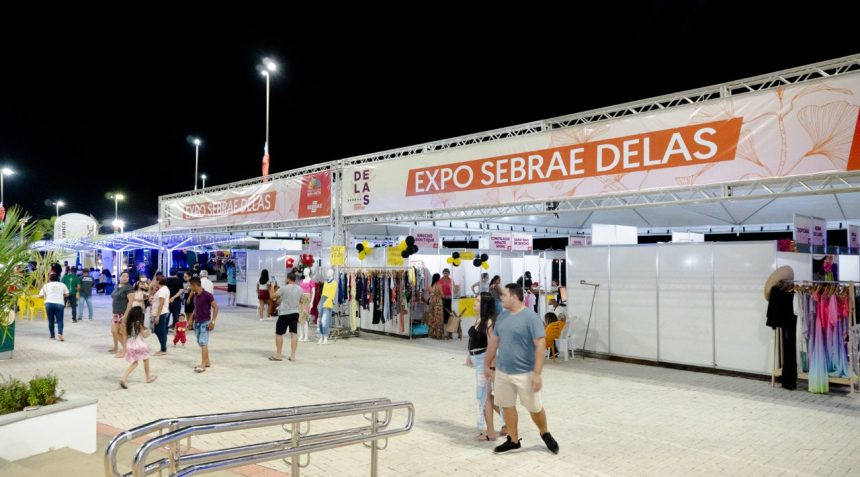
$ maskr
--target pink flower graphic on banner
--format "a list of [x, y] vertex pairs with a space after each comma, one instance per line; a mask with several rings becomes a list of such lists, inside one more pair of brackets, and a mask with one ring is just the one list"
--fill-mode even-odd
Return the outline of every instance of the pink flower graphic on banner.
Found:
[[808, 106], [801, 109], [798, 113], [798, 120], [813, 141], [813, 146], [788, 172], [792, 170], [805, 159], [817, 155], [825, 156], [836, 168], [841, 169], [846, 168], [858, 115], [858, 106], [843, 101], [829, 103], [823, 106]]
[[609, 131], [610, 127], [606, 124], [599, 123], [594, 125], [582, 126], [575, 127], [558, 130], [552, 132], [550, 138], [550, 147], [557, 147], [581, 144], [589, 142], [602, 136]]

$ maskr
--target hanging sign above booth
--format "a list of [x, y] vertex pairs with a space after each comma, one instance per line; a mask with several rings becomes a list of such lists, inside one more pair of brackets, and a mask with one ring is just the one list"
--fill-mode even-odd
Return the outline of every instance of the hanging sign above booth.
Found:
[[570, 236], [568, 242], [568, 246], [588, 246], [592, 244], [592, 240], [590, 236]]
[[660, 189], [860, 169], [860, 135], [854, 135], [859, 108], [848, 101], [860, 96], [860, 73], [826, 80], [614, 120], [438, 151], [378, 163], [346, 167], [342, 195], [345, 216], [393, 212], [475, 207]]
[[811, 244], [815, 249], [826, 248], [827, 242], [826, 233], [827, 235], [826, 219], [816, 217], [812, 217], [812, 235]]
[[410, 234], [415, 240], [414, 245], [423, 250], [434, 250], [440, 248], [440, 234], [438, 229], [432, 228], [428, 228], [412, 227], [410, 230]]
[[512, 250], [515, 251], [529, 251], [529, 252], [533, 250], [533, 238], [530, 234], [516, 233], [512, 233]]
[[794, 217], [794, 239], [798, 247], [798, 251], [806, 251], [802, 246], [809, 247], [811, 244], [811, 237], [812, 219], [811, 217], [795, 214]]
[[509, 232], [491, 232], [489, 235], [489, 249], [493, 250], [512, 251], [512, 234]]
[[849, 225], [848, 228], [849, 245], [849, 249], [853, 251], [860, 250], [860, 226], [856, 225]]
[[167, 230], [178, 228], [216, 226], [239, 224], [269, 223], [303, 219], [326, 217], [331, 215], [331, 176], [329, 171], [291, 178], [274, 180], [267, 182], [163, 201], [160, 213], [162, 228]]

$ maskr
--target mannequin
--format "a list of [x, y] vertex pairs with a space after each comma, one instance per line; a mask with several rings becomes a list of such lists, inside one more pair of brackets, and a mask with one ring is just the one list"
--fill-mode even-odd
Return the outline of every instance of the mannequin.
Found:
[[304, 278], [299, 284], [303, 293], [301, 303], [301, 308], [298, 331], [298, 337], [299, 341], [307, 342], [309, 329], [308, 321], [310, 308], [314, 300], [316, 288], [316, 284], [311, 278], [311, 272], [309, 267], [303, 270]]
[[334, 300], [336, 299], [338, 291], [338, 283], [334, 278], [334, 271], [329, 268], [326, 272], [326, 279], [323, 284], [320, 305], [321, 311], [319, 321], [319, 327], [320, 337], [318, 343], [323, 345], [328, 344], [328, 334], [331, 323], [334, 305]]

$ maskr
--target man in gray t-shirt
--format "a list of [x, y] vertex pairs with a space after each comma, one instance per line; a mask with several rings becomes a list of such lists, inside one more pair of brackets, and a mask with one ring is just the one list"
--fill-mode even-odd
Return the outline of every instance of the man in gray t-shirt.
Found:
[[81, 319], [83, 319], [83, 304], [87, 305], [89, 320], [93, 320], [92, 291], [95, 281], [88, 273], [84, 273], [79, 284], [79, 298], [82, 303], [80, 305]]
[[301, 288], [295, 283], [296, 277], [294, 273], [290, 273], [287, 277], [287, 284], [279, 290], [281, 300], [281, 304], [279, 308], [282, 312], [278, 318], [276, 326], [276, 354], [268, 359], [274, 361], [282, 361], [283, 336], [289, 330], [291, 337], [291, 354], [289, 358], [290, 361], [295, 361], [298, 338], [297, 333], [300, 308], [300, 301], [303, 293]]
[[525, 307], [523, 303], [523, 288], [516, 284], [507, 284], [501, 294], [504, 310], [497, 319], [493, 328], [493, 337], [490, 341], [486, 355], [484, 372], [487, 379], [494, 382], [495, 400], [503, 409], [508, 432], [506, 442], [496, 447], [493, 452], [500, 453], [520, 449], [521, 445], [518, 433], [518, 416], [516, 407], [517, 397], [530, 413], [546, 445], [556, 455], [559, 450], [558, 444], [548, 431], [546, 413], [541, 400], [542, 379], [541, 374], [546, 352], [545, 331], [542, 322], [534, 311]]

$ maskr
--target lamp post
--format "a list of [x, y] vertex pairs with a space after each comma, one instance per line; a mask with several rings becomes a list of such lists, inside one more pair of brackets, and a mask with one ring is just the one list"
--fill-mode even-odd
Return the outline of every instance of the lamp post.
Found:
[[11, 168], [7, 167], [3, 167], [0, 171], [0, 206], [4, 205], [4, 176], [11, 175], [15, 173]]
[[197, 185], [199, 158], [199, 152], [202, 142], [200, 138], [194, 138], [193, 143], [195, 146], [195, 173], [194, 171], [195, 177], [194, 190], [197, 190]]
[[62, 200], [58, 200], [56, 201], [52, 201], [52, 206], [53, 204], [56, 208], [56, 216], [58, 219], [59, 215], [59, 209], [60, 207], [64, 207], [66, 205]]
[[118, 228], [119, 228], [117, 224], [121, 222], [118, 218], [118, 202], [124, 200], [124, 195], [118, 192], [115, 192], [111, 194], [110, 193], [109, 198], [113, 199], [115, 203], [115, 217], [113, 223], [115, 233]]

